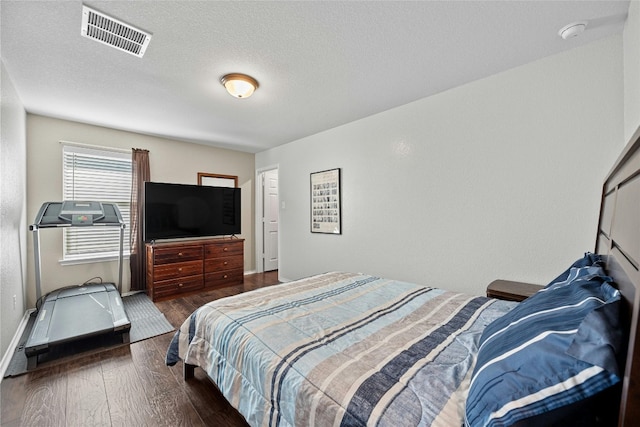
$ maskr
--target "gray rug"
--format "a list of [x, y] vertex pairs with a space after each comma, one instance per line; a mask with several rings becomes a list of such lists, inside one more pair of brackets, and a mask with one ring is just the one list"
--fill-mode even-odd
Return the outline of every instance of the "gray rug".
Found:
[[146, 294], [142, 293], [138, 293], [130, 296], [124, 297], [123, 302], [125, 310], [131, 322], [130, 337], [130, 342], [132, 343], [170, 332], [175, 328], [168, 322], [163, 314], [156, 307]]
[[[130, 336], [130, 344], [173, 331], [174, 327], [170, 324], [145, 293], [139, 293], [122, 298], [124, 308], [131, 323]], [[120, 336], [106, 335], [79, 340], [73, 343], [65, 344], [54, 347], [48, 352], [38, 356], [38, 364], [36, 368], [53, 365], [58, 360], [66, 359], [71, 356], [79, 356], [109, 349], [123, 344]], [[31, 316], [21, 337], [20, 342], [3, 377], [19, 376], [27, 372], [27, 358], [24, 352], [24, 347], [31, 331], [35, 318]]]

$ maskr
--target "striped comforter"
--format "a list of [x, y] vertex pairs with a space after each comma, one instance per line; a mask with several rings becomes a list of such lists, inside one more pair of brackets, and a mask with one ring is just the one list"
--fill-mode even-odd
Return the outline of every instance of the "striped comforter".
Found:
[[465, 398], [480, 336], [485, 326], [511, 309], [515, 303], [470, 296], [409, 283], [350, 273], [328, 273], [214, 301], [203, 306], [193, 313], [176, 333], [167, 354], [167, 364], [172, 365], [180, 359], [204, 369], [229, 401], [252, 426], [415, 426], [458, 426], [463, 424]]

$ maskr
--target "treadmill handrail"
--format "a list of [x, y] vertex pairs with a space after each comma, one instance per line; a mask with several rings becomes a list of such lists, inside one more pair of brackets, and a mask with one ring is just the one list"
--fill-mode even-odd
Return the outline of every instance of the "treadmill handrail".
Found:
[[33, 232], [34, 246], [34, 257], [36, 280], [36, 302], [42, 297], [41, 284], [41, 264], [40, 243], [39, 230], [48, 228], [71, 227], [82, 228], [100, 226], [116, 226], [120, 228], [120, 235], [118, 261], [118, 280], [117, 289], [121, 295], [122, 289], [124, 239], [124, 231], [126, 227], [119, 209], [115, 203], [102, 203], [102, 205], [111, 207], [114, 211], [117, 221], [109, 221], [109, 217], [101, 218], [100, 222], [89, 225], [75, 225], [71, 223], [64, 222], [60, 222], [56, 215], [57, 220], [54, 222], [44, 222], [45, 218], [44, 214], [51, 205], [60, 205], [62, 208], [62, 202], [45, 202], [39, 210], [34, 223], [29, 226], [29, 230]]

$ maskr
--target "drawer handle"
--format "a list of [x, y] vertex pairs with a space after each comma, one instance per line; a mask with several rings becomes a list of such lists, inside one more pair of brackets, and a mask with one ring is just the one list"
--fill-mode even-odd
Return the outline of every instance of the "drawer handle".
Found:
[[178, 272], [182, 272], [183, 268], [181, 267], [179, 267], [178, 270]]
[[178, 256], [183, 256], [183, 254], [184, 253], [180, 252], [179, 251]]
[[227, 252], [225, 251], [228, 251], [228, 247], [224, 247], [223, 250], [223, 251]]
[[223, 278], [225, 279], [228, 278], [228, 275], [225, 274]]
[[224, 261], [224, 264], [222, 265], [227, 265], [228, 263], [228, 261]]
[[179, 283], [178, 286], [179, 287], [183, 287], [183, 283]]

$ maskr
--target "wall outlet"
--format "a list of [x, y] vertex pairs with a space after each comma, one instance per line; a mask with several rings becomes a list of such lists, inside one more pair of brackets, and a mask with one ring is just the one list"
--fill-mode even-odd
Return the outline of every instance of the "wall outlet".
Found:
[[17, 302], [17, 296], [15, 295], [13, 295], [13, 308], [14, 312], [16, 310]]

